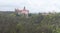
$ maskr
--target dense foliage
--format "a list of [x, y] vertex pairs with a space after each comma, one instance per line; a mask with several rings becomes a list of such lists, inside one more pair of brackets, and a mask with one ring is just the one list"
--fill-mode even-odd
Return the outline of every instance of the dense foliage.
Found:
[[21, 17], [23, 16], [18, 16], [12, 13], [13, 14], [6, 14], [2, 13], [1, 15], [0, 13], [0, 33], [60, 33], [60, 13], [52, 14], [47, 15], [37, 14], [31, 14], [30, 13], [29, 18]]

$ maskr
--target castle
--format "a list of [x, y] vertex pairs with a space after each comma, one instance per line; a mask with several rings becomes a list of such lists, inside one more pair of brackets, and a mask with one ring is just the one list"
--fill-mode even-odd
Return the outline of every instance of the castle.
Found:
[[15, 9], [15, 13], [19, 15], [23, 15], [28, 17], [29, 11], [29, 9], [28, 11], [25, 7], [21, 10], [19, 9]]

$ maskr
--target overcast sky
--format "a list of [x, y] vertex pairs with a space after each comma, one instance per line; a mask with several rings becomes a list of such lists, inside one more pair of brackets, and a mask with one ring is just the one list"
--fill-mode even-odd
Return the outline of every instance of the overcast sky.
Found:
[[54, 9], [56, 12], [60, 12], [60, 0], [0, 0], [0, 10], [5, 11], [14, 10], [16, 8], [23, 8], [25, 5], [26, 9], [30, 10], [30, 12], [36, 12], [34, 13], [39, 12], [53, 12]]

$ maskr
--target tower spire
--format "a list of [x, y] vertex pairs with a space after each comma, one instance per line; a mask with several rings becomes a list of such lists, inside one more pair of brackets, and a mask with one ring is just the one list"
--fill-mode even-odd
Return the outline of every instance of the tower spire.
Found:
[[24, 5], [24, 9], [25, 11], [25, 7]]

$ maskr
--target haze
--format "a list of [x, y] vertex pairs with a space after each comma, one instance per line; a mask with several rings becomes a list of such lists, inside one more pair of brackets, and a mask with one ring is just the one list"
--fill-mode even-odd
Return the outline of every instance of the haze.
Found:
[[15, 8], [20, 8], [20, 9], [24, 7], [25, 5], [26, 9], [31, 10], [29, 11], [33, 13], [44, 12], [53, 12], [54, 9], [56, 13], [57, 12], [60, 12], [60, 0], [0, 0], [0, 11], [14, 11]]

